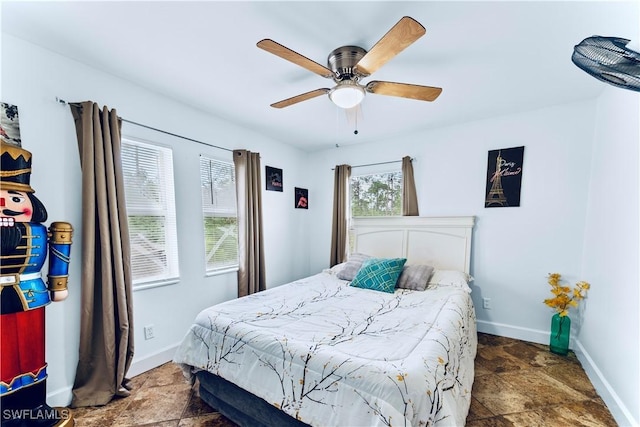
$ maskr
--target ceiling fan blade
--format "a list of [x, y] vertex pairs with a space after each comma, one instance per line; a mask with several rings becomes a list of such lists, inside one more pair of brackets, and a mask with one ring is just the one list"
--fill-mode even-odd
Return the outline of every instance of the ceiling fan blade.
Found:
[[271, 107], [278, 108], [283, 108], [307, 100], [326, 94], [331, 90], [327, 88], [321, 88], [323, 89], [318, 89], [305, 93], [283, 100], [275, 103], [271, 104]]
[[426, 30], [422, 25], [412, 18], [405, 16], [398, 21], [360, 60], [355, 67], [355, 72], [364, 76], [370, 75], [403, 50], [425, 34]]
[[439, 96], [442, 91], [442, 88], [410, 84], [381, 81], [371, 81], [365, 87], [366, 91], [375, 94], [400, 97], [426, 101], [434, 101]]
[[286, 47], [270, 39], [264, 39], [257, 43], [258, 47], [264, 50], [282, 58], [302, 67], [325, 78], [333, 78], [334, 74], [331, 70], [320, 64]]

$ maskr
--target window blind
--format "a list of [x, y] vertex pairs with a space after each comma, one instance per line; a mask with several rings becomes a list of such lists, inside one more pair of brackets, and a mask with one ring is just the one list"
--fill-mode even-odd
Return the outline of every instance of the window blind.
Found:
[[207, 157], [200, 156], [200, 168], [204, 231], [204, 254], [207, 273], [238, 267], [238, 240], [235, 176], [235, 172], [233, 163]]
[[172, 149], [130, 139], [123, 139], [121, 156], [124, 178], [126, 203], [130, 234], [131, 256], [131, 264], [134, 286], [175, 279], [179, 277], [177, 233]]

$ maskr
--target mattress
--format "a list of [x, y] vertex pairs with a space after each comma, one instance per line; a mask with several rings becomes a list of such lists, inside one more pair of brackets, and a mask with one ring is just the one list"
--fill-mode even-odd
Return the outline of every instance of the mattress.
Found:
[[423, 291], [397, 289], [391, 293], [351, 287], [328, 270], [316, 275], [245, 297], [222, 303], [203, 310], [196, 318], [174, 356], [174, 361], [182, 365], [187, 375], [206, 370], [235, 384], [295, 418], [310, 425], [359, 426], [464, 426], [470, 402], [477, 342], [475, 313], [468, 289], [451, 286], [435, 286]]

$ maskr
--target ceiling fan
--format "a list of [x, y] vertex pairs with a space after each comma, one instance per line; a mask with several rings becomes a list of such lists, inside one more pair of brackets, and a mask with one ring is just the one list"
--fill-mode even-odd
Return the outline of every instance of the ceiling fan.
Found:
[[258, 47], [323, 77], [332, 79], [337, 84], [332, 88], [320, 88], [271, 104], [275, 108], [282, 108], [326, 94], [337, 106], [347, 109], [357, 106], [363, 99], [366, 93], [407, 98], [425, 101], [433, 101], [442, 93], [442, 88], [384, 81], [371, 81], [365, 84], [360, 83], [361, 79], [368, 77], [399, 53], [425, 34], [425, 28], [413, 18], [404, 16], [368, 51], [359, 46], [343, 46], [333, 50], [328, 57], [328, 68], [270, 39], [264, 39], [257, 43]]

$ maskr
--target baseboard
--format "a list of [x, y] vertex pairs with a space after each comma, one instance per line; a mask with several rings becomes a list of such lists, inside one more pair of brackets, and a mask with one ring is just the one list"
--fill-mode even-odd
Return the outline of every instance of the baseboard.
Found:
[[134, 359], [127, 374], [128, 379], [129, 378], [133, 377], [157, 367], [172, 360], [175, 353], [179, 345], [180, 344], [175, 344], [146, 357], [139, 359]]
[[613, 388], [608, 382], [602, 373], [588, 353], [582, 345], [579, 340], [576, 340], [574, 351], [582, 366], [597, 392], [604, 402], [619, 426], [639, 427], [638, 420], [635, 420], [633, 416], [621, 400]]
[[505, 337], [512, 338], [524, 341], [544, 344], [548, 344], [549, 340], [549, 331], [538, 330], [493, 322], [477, 320], [477, 328], [478, 332]]
[[[179, 344], [177, 344], [161, 350], [151, 355], [140, 359], [134, 359], [127, 374], [128, 379], [135, 376], [148, 371], [172, 360]], [[47, 393], [47, 403], [51, 406], [68, 406], [72, 398], [72, 386], [69, 386]]]
[[46, 402], [49, 405], [53, 407], [66, 407], [71, 403], [73, 386], [69, 386], [47, 393]]

